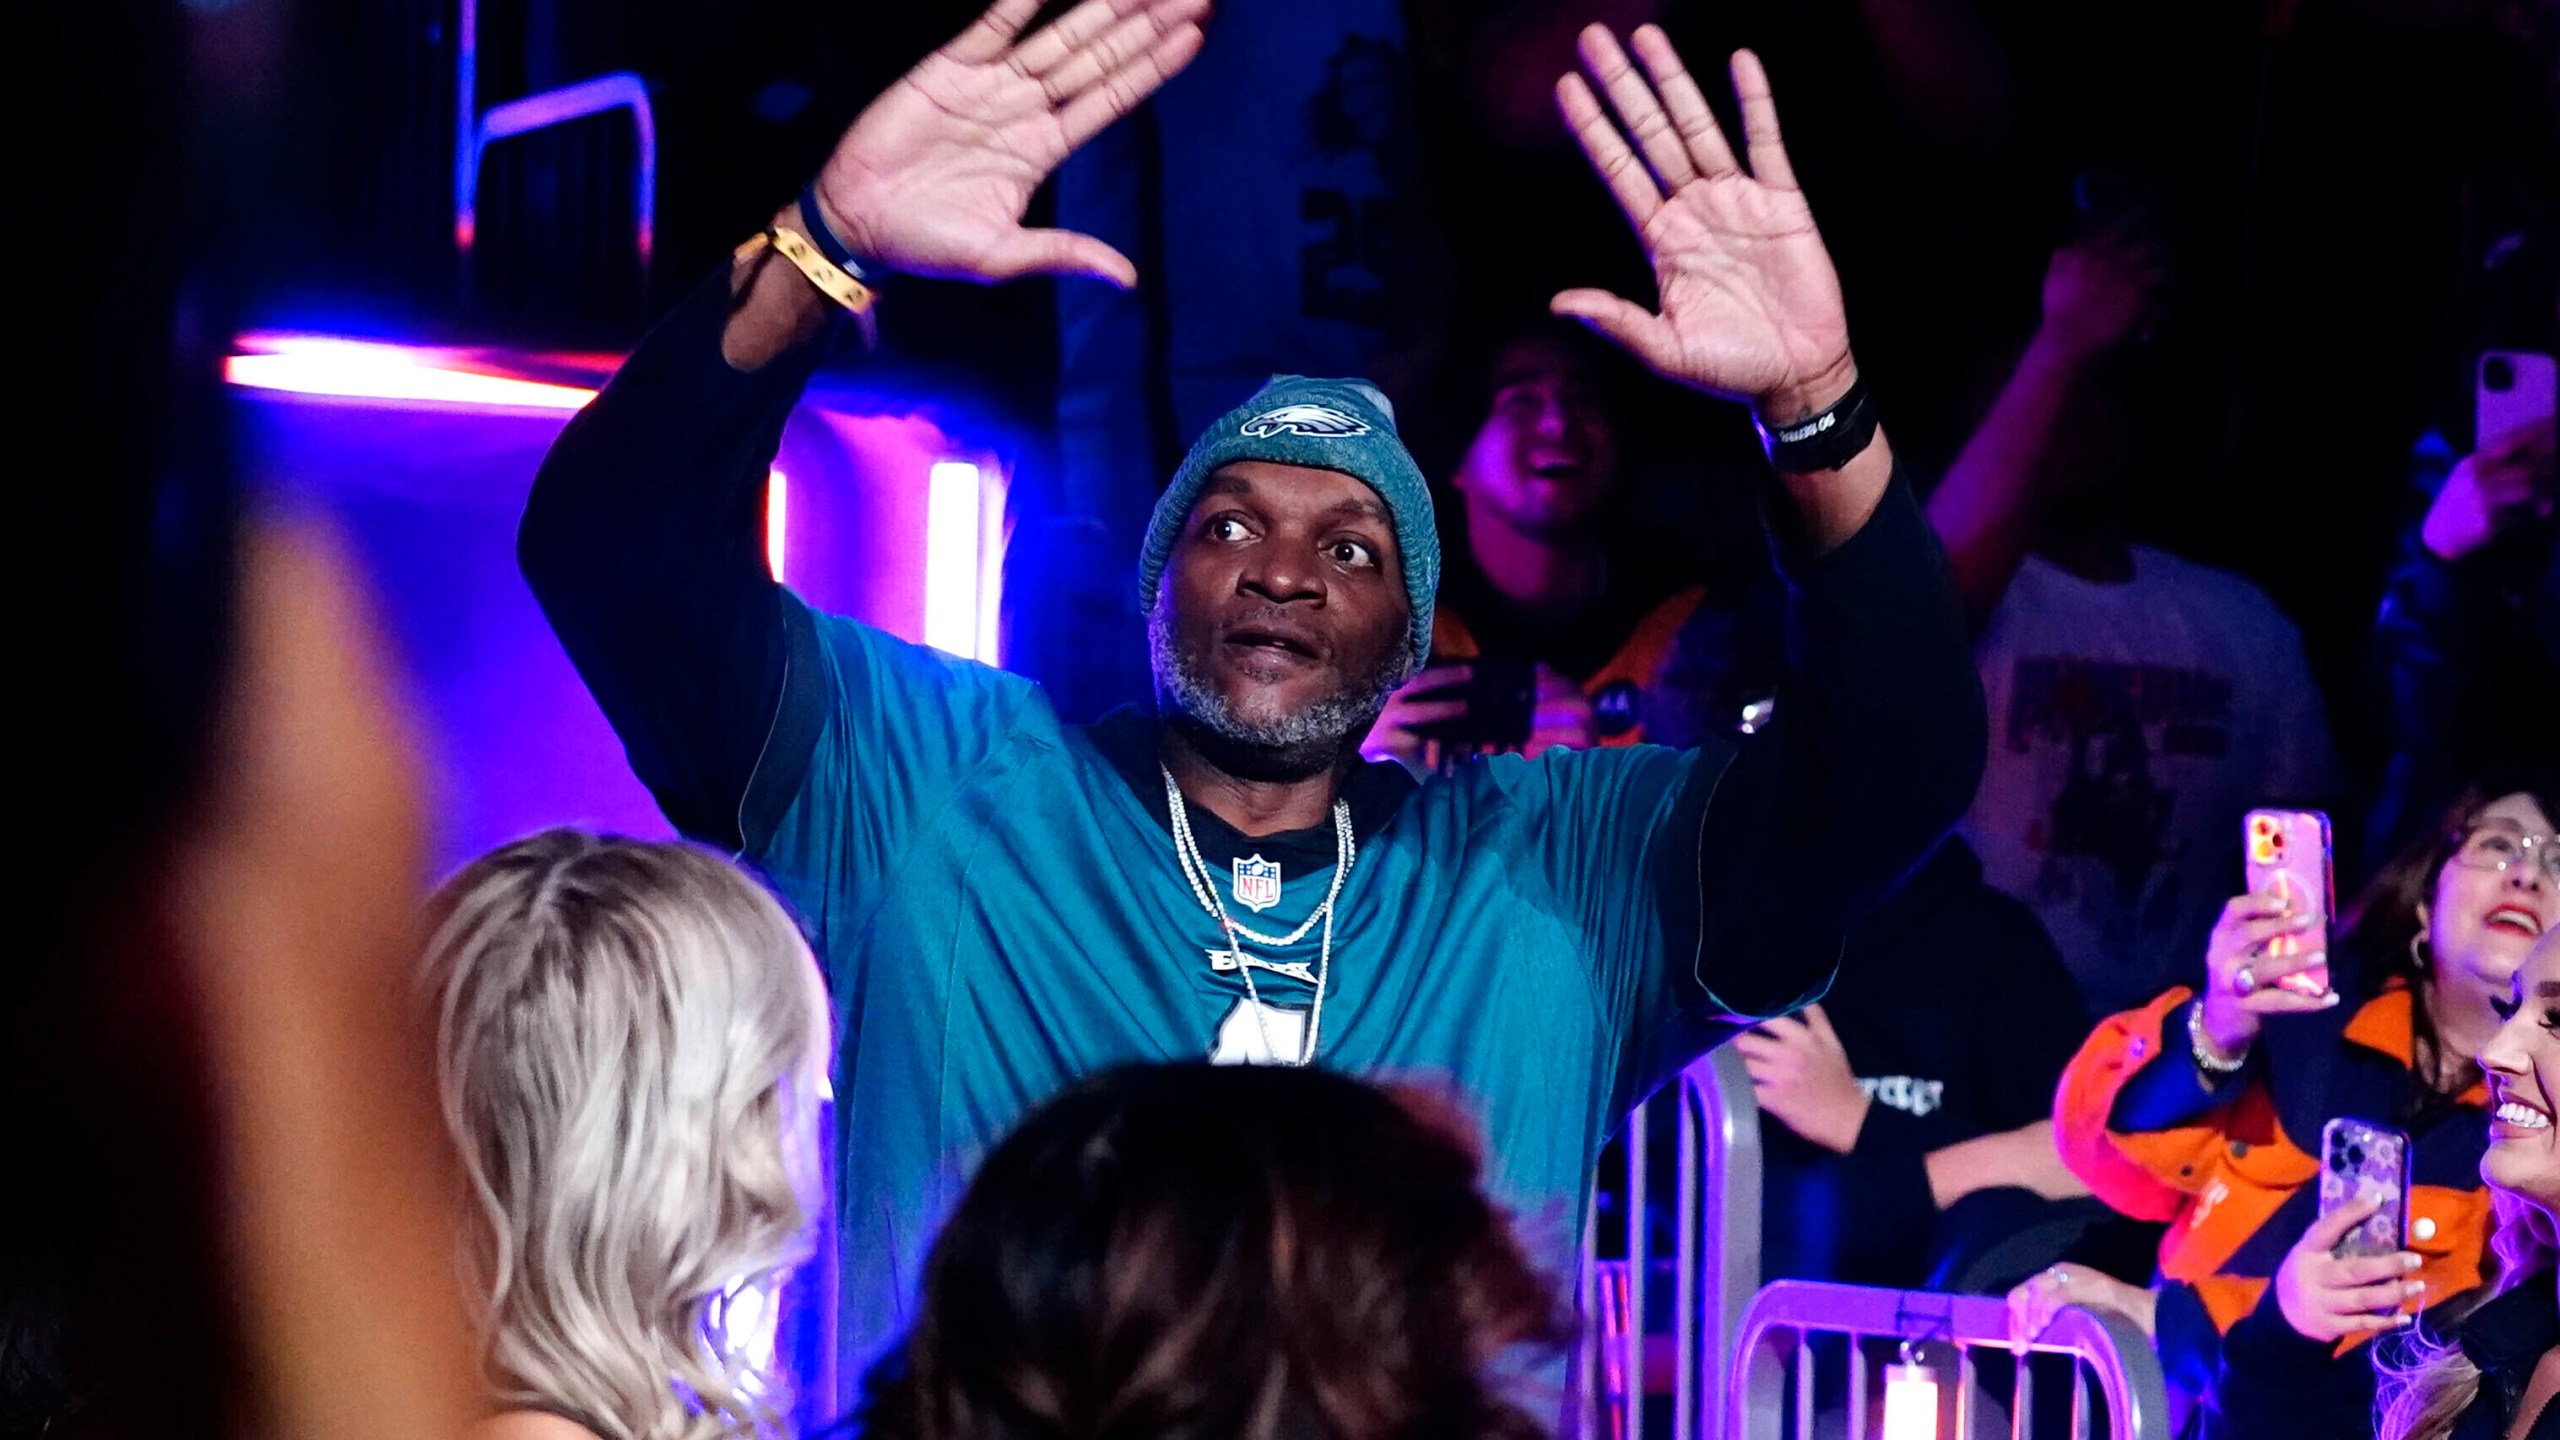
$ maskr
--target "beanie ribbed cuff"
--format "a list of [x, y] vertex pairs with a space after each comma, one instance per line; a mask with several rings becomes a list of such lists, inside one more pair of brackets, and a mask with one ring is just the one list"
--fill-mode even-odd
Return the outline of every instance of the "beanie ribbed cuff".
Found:
[[1363, 380], [1276, 376], [1245, 402], [1216, 421], [1196, 441], [1155, 506], [1142, 546], [1140, 580], [1141, 608], [1152, 612], [1169, 558], [1201, 490], [1219, 469], [1240, 461], [1260, 461], [1336, 471], [1358, 479], [1378, 494], [1391, 516], [1410, 613], [1409, 652], [1417, 658], [1428, 653], [1442, 558], [1429, 486], [1395, 430], [1392, 406], [1376, 388]]

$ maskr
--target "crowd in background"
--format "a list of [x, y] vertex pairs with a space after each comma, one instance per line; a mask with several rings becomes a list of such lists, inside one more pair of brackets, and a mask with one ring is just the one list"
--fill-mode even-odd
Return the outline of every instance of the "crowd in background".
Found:
[[[2032, 1326], [2057, 1303], [2107, 1304], [2139, 1319], [2206, 1434], [2355, 1434], [2370, 1429], [2374, 1378], [2361, 1349], [2333, 1361], [2326, 1348], [2384, 1322], [2320, 1306], [2364, 1271], [2298, 1298], [2335, 1237], [2314, 1224], [2320, 1128], [2338, 1114], [2382, 1117], [2413, 1136], [2412, 1295], [2472, 1295], [2484, 1281], [2492, 1219], [2479, 1171], [2491, 1099], [2479, 1066], [2526, 950], [2560, 922], [2559, 772], [2548, 703], [2485, 700], [2486, 686], [2549, 684], [2554, 566], [2549, 422], [2495, 436], [2458, 463], [2404, 548], [2372, 644], [2395, 697], [2383, 785], [2354, 787], [2341, 772], [2297, 630], [2252, 584], [2134, 540], [2125, 505], [2142, 418], [2123, 385], [2167, 276], [2129, 221], [2057, 251], [2044, 276], [2045, 315], [1929, 505], [1973, 613], [1993, 720], [1991, 765], [1967, 825], [1855, 934], [1822, 1001], [1738, 1038], [1768, 1132], [1765, 1275], [2002, 1293]], [[1448, 480], [1452, 556], [1432, 669], [1389, 704], [1368, 753], [1430, 769], [1492, 751], [1686, 740], [1775, 723], [1773, 575], [1684, 572], [1639, 537], [1605, 538], [1622, 467], [1617, 398], [1632, 383], [1597, 349], [1534, 326], [1495, 345], [1484, 373], [1481, 425]], [[2327, 1000], [2287, 993], [2265, 950], [2304, 915], [2242, 883], [2243, 814], [2290, 804], [2331, 810], [2350, 857], [2373, 836], [2371, 880], [2343, 858]], [[2419, 617], [2410, 586], [2466, 591], [2472, 608]], [[2471, 542], [2437, 543], [2455, 515], [2494, 515]], [[2460, 716], [2510, 716], [2492, 739]], [[2213, 1039], [2189, 1044], [2191, 1013]]]

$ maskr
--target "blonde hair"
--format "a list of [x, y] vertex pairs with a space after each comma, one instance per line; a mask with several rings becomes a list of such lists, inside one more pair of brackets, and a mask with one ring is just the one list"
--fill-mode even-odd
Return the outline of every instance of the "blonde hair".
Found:
[[[2440, 1339], [2412, 1339], [2396, 1357], [2375, 1352], [2380, 1381], [2376, 1403], [2376, 1440], [2444, 1440], [2477, 1397], [2483, 1376], [2458, 1343], [2447, 1324]], [[2490, 1194], [2499, 1225], [2492, 1239], [2496, 1276], [2478, 1298], [2484, 1302], [2560, 1264], [2560, 1241], [2551, 1215], [2522, 1198], [2494, 1188]]]
[[819, 1090], [827, 1061], [830, 1010], [810, 952], [778, 902], [732, 865], [699, 848], [553, 829], [507, 845], [473, 862], [445, 884], [432, 902], [424, 979], [436, 1014], [439, 1096], [481, 1224], [465, 1246], [465, 1266], [483, 1314], [488, 1374], [505, 1406], [558, 1412], [614, 1440], [689, 1440], [780, 1431], [787, 1398], [781, 1378], [742, 1352], [726, 1321], [730, 1296], [773, 1285], [809, 1251], [805, 1219], [817, 1196]]

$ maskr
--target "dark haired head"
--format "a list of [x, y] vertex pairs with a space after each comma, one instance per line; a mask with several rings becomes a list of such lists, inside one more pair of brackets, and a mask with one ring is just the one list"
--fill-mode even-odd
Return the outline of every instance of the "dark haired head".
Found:
[[[1450, 339], [1442, 362], [1406, 405], [1401, 401], [1403, 435], [1416, 459], [1438, 489], [1434, 497], [1449, 502], [1446, 485], [1491, 415], [1504, 370], [1524, 352], [1544, 349], [1559, 353], [1592, 386], [1611, 425], [1628, 423], [1648, 378], [1638, 364], [1579, 324], [1524, 305], [1469, 319]], [[1444, 532], [1451, 517], [1443, 512]]]
[[2481, 811], [2505, 795], [2529, 795], [2546, 814], [2560, 815], [2560, 773], [2547, 765], [2506, 765], [2482, 773], [2447, 803], [2432, 826], [2418, 834], [2375, 873], [2345, 916], [2349, 936], [2384, 966], [2383, 974], [2414, 980], [2417, 972], [2409, 953], [2411, 941], [2420, 933], [2419, 907], [2429, 903], [2438, 875], [2464, 843]]
[[[2407, 984], [2417, 996], [2417, 1042], [2423, 1063], [2433, 1065], [2439, 1041], [2426, 1002], [2428, 975], [2415, 942], [2422, 932], [2421, 908], [2433, 903], [2439, 877], [2469, 836], [2482, 811], [2505, 796], [2527, 794], [2546, 815], [2560, 815], [2560, 774], [2548, 765], [2501, 766], [2483, 772], [2447, 803], [2432, 826], [2420, 832], [2375, 873], [2343, 916], [2345, 941], [2374, 967], [2369, 988], [2377, 990], [2395, 980]], [[2471, 1072], [2466, 1070], [2461, 1082], [2466, 1086]]]
[[918, 1319], [903, 1352], [874, 1381], [864, 1432], [891, 1440], [1531, 1440], [1542, 1428], [1494, 1389], [1487, 1367], [1506, 1348], [1557, 1342], [1562, 1328], [1554, 1297], [1479, 1186], [1480, 1158], [1468, 1126], [1443, 1104], [1316, 1070], [1192, 1065], [1127, 1067], [1088, 1080], [1040, 1108], [988, 1156], [931, 1252]]

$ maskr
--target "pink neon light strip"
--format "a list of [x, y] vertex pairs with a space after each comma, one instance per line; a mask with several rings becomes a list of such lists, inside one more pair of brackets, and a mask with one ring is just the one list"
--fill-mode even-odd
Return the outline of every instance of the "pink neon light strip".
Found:
[[766, 500], [766, 555], [770, 575], [776, 584], [787, 584], [786, 573], [788, 493], [788, 478], [779, 468], [769, 470]]
[[577, 410], [594, 397], [594, 389], [514, 378], [449, 367], [436, 353], [403, 346], [312, 336], [276, 336], [257, 339], [258, 353], [233, 354], [224, 361], [225, 380], [238, 386], [321, 396], [523, 409]]
[[978, 658], [981, 539], [982, 474], [976, 463], [940, 460], [929, 467], [924, 600], [923, 643], [964, 658]]

